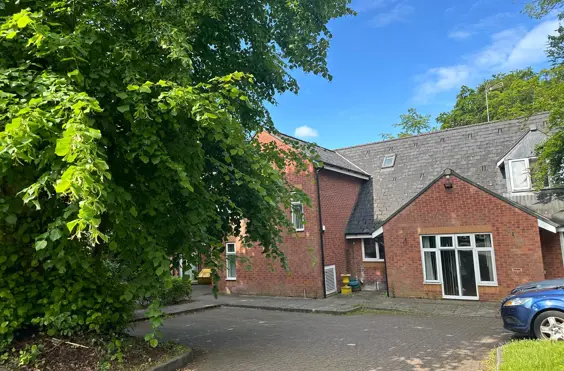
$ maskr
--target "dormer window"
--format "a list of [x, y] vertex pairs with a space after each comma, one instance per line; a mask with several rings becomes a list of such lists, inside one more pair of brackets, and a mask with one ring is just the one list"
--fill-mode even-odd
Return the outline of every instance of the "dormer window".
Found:
[[393, 167], [395, 163], [395, 159], [396, 155], [395, 154], [391, 154], [389, 155], [385, 155], [383, 160], [382, 167], [383, 168], [389, 168]]
[[520, 191], [531, 190], [532, 188], [531, 172], [530, 169], [536, 159], [524, 158], [526, 159], [517, 159], [509, 161], [510, 177], [512, 191]]

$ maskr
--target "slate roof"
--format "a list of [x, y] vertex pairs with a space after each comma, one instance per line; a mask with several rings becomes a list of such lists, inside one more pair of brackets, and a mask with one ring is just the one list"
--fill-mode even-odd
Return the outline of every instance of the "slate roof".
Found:
[[[320, 160], [325, 164], [366, 176], [368, 175], [365, 171], [350, 161], [340, 154], [333, 150], [328, 149], [317, 145], [314, 146], [315, 150], [319, 156]], [[309, 143], [304, 141], [288, 135], [279, 133], [274, 136], [284, 137], [292, 141], [297, 141], [303, 143]]]
[[[485, 188], [502, 195], [507, 191], [506, 182], [503, 171], [495, 165], [527, 132], [531, 124], [542, 126], [548, 117], [548, 113], [531, 116], [528, 120], [519, 119], [486, 123], [461, 127], [404, 138], [384, 141], [337, 149], [337, 153], [342, 155], [372, 176], [362, 187], [358, 199], [347, 226], [346, 234], [371, 234], [391, 215], [441, 174], [447, 168], [451, 169]], [[396, 154], [395, 163], [392, 168], [382, 169], [383, 157], [389, 154]]]

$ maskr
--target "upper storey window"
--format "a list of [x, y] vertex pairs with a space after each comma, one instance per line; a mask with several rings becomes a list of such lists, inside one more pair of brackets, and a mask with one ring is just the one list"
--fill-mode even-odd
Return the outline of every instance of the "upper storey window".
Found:
[[510, 178], [512, 191], [518, 191], [531, 190], [533, 183], [531, 177], [531, 168], [536, 161], [536, 158], [527, 158], [523, 159], [509, 160]]

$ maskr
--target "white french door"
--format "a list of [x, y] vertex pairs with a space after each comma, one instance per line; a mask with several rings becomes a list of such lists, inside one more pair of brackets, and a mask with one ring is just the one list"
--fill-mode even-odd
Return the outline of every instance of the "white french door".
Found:
[[441, 272], [442, 290], [443, 298], [452, 299], [479, 300], [478, 292], [475, 255], [473, 249], [470, 235], [442, 235], [438, 237], [439, 243], [439, 264]]

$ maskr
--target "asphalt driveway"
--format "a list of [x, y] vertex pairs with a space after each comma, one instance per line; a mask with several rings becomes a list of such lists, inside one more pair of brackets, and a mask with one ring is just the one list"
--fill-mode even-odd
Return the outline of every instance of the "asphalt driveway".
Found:
[[[255, 370], [423, 370], [479, 370], [481, 361], [486, 357], [489, 350], [511, 336], [501, 328], [501, 319], [381, 314], [367, 314], [340, 316], [282, 312], [236, 308], [218, 308], [168, 319], [162, 329], [165, 339], [178, 341], [195, 349], [196, 360], [190, 367], [197, 371], [216, 370], [244, 371]], [[133, 331], [134, 335], [143, 335], [148, 329], [148, 322], [137, 323]]]

